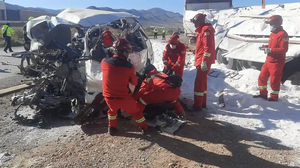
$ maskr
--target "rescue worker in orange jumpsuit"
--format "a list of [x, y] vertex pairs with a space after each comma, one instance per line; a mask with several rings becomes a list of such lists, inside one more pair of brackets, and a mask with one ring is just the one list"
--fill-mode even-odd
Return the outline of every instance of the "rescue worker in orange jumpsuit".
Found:
[[210, 70], [212, 64], [215, 63], [215, 42], [214, 35], [215, 31], [211, 24], [209, 23], [205, 23], [205, 21], [206, 15], [204, 14], [199, 13], [190, 21], [194, 23], [194, 24], [196, 28], [197, 36], [196, 48], [195, 55], [195, 65], [197, 70], [197, 74], [195, 79], [194, 94], [194, 99], [193, 110], [196, 111], [201, 111], [203, 107], [204, 108], [207, 108], [206, 104], [207, 98], [207, 77]]
[[104, 58], [101, 63], [101, 68], [103, 75], [103, 95], [108, 106], [109, 107], [108, 114], [109, 123], [108, 128], [108, 133], [113, 136], [117, 131], [117, 114], [118, 110], [122, 109], [129, 114], [131, 114], [136, 121], [139, 125], [142, 130], [143, 135], [148, 128], [148, 126], [144, 117], [143, 112], [139, 107], [136, 101], [133, 99], [132, 94], [128, 87], [130, 83], [136, 86], [138, 83], [134, 66], [129, 62], [127, 61], [128, 55], [132, 52], [132, 48], [129, 42], [125, 39], [118, 39], [113, 47], [117, 49], [117, 54], [110, 58]]
[[181, 77], [183, 77], [183, 72], [185, 63], [186, 53], [186, 47], [183, 43], [179, 42], [179, 37], [177, 34], [173, 34], [170, 38], [166, 47], [163, 54], [163, 58], [164, 68], [163, 72], [169, 75], [173, 74], [173, 72]]
[[[280, 88], [280, 84], [282, 76], [285, 63], [286, 54], [288, 50], [289, 38], [287, 32], [283, 29], [282, 25], [283, 21], [282, 17], [279, 15], [276, 15], [269, 17], [266, 23], [270, 25], [271, 33], [270, 37], [269, 44], [261, 47], [264, 51], [267, 56], [266, 60], [261, 70], [258, 80], [258, 82], [260, 93], [259, 95], [254, 95], [253, 98], [262, 98], [269, 101], [278, 101], [278, 99]], [[270, 76], [270, 83], [272, 91], [268, 99], [267, 83]]]
[[182, 82], [182, 78], [181, 77], [177, 75], [173, 75], [169, 76], [163, 73], [157, 71], [155, 67], [151, 64], [149, 64], [144, 68], [144, 72], [143, 72], [145, 79], [143, 82], [139, 91], [134, 97], [138, 100], [139, 106], [144, 110], [147, 105], [150, 104], [162, 103], [169, 102], [175, 110], [177, 114], [183, 118], [184, 120], [186, 119], [186, 115], [183, 108], [178, 100], [179, 97], [181, 93], [180, 87]]

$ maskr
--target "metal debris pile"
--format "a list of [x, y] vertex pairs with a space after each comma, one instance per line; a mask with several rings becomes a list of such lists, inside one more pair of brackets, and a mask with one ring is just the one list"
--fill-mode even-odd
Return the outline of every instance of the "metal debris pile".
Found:
[[[72, 112], [76, 113], [84, 106], [85, 84], [85, 77], [82, 76], [80, 70], [84, 65], [79, 58], [81, 55], [68, 47], [63, 45], [56, 45], [56, 49], [46, 49], [38, 53], [32, 53], [31, 57], [38, 61], [34, 62], [30, 67], [24, 70], [27, 74], [30, 72], [36, 72], [35, 77], [26, 79], [22, 82], [35, 85], [32, 89], [26, 90], [22, 94], [12, 96], [12, 105], [17, 107], [15, 113], [15, 120], [25, 123], [35, 124], [31, 121], [38, 121], [39, 126], [44, 126], [47, 121], [46, 115], [66, 115]], [[34, 117], [29, 117], [25, 114], [29, 106], [34, 113]]]

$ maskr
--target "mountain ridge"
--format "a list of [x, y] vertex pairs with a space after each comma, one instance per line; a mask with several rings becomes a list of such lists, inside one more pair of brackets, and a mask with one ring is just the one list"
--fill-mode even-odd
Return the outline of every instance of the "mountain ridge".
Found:
[[[157, 7], [146, 10], [126, 9], [115, 9], [108, 7], [102, 7], [90, 6], [86, 9], [102, 10], [118, 12], [127, 12], [139, 17], [138, 19], [144, 27], [145, 26], [150, 26], [171, 27], [182, 27], [182, 22], [183, 16], [179, 13], [165, 10]], [[6, 3], [6, 8], [9, 10], [31, 10], [29, 11], [48, 13], [56, 14], [60, 13], [63, 9], [59, 10], [50, 9], [37, 7], [25, 7], [23, 6]]]

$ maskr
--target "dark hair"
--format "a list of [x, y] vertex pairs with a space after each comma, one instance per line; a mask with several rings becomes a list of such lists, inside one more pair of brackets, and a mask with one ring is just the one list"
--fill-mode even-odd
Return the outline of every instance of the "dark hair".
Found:
[[117, 55], [122, 56], [124, 56], [124, 52], [128, 52], [125, 50], [117, 50], [116, 53], [117, 51]]
[[181, 77], [182, 76], [176, 75], [170, 75], [170, 76], [166, 78], [166, 81], [174, 88], [181, 87], [183, 80]]
[[149, 64], [145, 66], [143, 70], [143, 74], [146, 75], [148, 75], [152, 70], [156, 70], [156, 67], [154, 65], [150, 64]]

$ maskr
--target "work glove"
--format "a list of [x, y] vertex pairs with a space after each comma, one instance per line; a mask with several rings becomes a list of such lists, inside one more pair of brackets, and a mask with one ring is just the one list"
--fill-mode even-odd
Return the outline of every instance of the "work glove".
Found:
[[201, 66], [201, 70], [203, 71], [207, 71], [208, 70], [207, 66], [207, 62], [206, 61], [202, 61]]
[[271, 49], [269, 48], [264, 48], [264, 52], [265, 54], [269, 54], [271, 51]]

